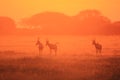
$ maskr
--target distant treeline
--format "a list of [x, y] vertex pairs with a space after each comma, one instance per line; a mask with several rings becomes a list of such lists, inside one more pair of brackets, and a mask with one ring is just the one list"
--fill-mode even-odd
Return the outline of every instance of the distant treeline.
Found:
[[[1, 16], [0, 19], [0, 35], [8, 35], [12, 34], [17, 35], [28, 35], [45, 34], [49, 34], [58, 35], [56, 34], [65, 35], [98, 35], [119, 35], [120, 33], [120, 21], [114, 22], [110, 22], [112, 21], [108, 18], [102, 15], [99, 11], [95, 10], [86, 10], [82, 11], [74, 16], [68, 16], [64, 14], [55, 12], [45, 12], [36, 14], [28, 18], [21, 19], [19, 22], [20, 23], [17, 23], [12, 19], [8, 17], [5, 17]], [[25, 28], [19, 28], [16, 26], [22, 26]]]

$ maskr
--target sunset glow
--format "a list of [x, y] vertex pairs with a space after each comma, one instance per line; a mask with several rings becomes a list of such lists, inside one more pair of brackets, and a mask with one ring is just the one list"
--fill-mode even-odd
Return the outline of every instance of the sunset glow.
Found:
[[0, 80], [120, 80], [120, 0], [0, 0]]
[[80, 11], [88, 9], [96, 9], [100, 11], [104, 15], [108, 17], [113, 21], [115, 21], [120, 20], [120, 15], [119, 17], [120, 11], [119, 7], [120, 1], [118, 0], [108, 0], [110, 1], [106, 0], [0, 0], [0, 16], [7, 16], [12, 18], [16, 20], [20, 20], [21, 18], [28, 17], [37, 13], [48, 11], [53, 12], [58, 12], [66, 14], [72, 16], [78, 14]]

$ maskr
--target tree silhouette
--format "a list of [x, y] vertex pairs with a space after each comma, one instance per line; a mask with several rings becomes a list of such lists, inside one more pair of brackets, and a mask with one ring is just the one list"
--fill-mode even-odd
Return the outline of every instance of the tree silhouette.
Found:
[[21, 22], [23, 25], [32, 26], [34, 28], [41, 29], [42, 27], [42, 30], [40, 30], [44, 33], [53, 34], [105, 34], [106, 32], [107, 27], [105, 27], [111, 24], [111, 20], [104, 16], [103, 15], [103, 14], [96, 10], [85, 10], [83, 11], [82, 11], [78, 14], [74, 16], [68, 16], [64, 14], [55, 12], [45, 12], [36, 14], [28, 18], [21, 20]]
[[69, 27], [68, 26], [70, 18], [70, 17], [65, 15], [65, 14], [54, 12], [44, 12], [42, 13], [36, 14], [32, 16], [29, 18], [22, 20], [21, 21], [22, 24], [24, 25], [24, 24], [28, 26], [33, 26], [33, 27], [38, 29], [39, 27], [41, 29], [42, 27], [42, 31], [45, 33], [55, 34], [58, 33], [56, 34], [63, 33], [67, 32], [67, 31]]
[[15, 32], [16, 26], [15, 21], [12, 19], [8, 17], [5, 17], [1, 16], [0, 19], [0, 34], [13, 34]]
[[[80, 30], [85, 32], [84, 33], [88, 34], [92, 34], [90, 33], [95, 34], [104, 33], [105, 27], [110, 24], [111, 24], [111, 23], [110, 19], [109, 19], [101, 14], [99, 11], [95, 10], [84, 10], [86, 11], [81, 11], [78, 15], [74, 16], [74, 19], [75, 23], [74, 21], [76, 28], [76, 30]], [[81, 26], [81, 30], [80, 28]]]
[[114, 22], [107, 26], [106, 30], [107, 34], [112, 35], [110, 34], [115, 35], [119, 35], [120, 33], [120, 21], [115, 21], [117, 22]]

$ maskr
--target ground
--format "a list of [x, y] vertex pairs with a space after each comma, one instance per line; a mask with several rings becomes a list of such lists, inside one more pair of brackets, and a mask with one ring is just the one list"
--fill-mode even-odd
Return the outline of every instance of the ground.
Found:
[[15, 58], [11, 59], [13, 58], [0, 59], [0, 80], [120, 80], [120, 56], [117, 55], [113, 56], [103, 56], [99, 55], [89, 56], [79, 56], [76, 55], [72, 56], [41, 56], [31, 57]]

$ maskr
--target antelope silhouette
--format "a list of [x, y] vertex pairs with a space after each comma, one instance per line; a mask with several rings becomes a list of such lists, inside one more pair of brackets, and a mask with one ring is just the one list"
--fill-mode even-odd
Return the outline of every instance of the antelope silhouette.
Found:
[[37, 47], [38, 45], [39, 54], [41, 54], [43, 50], [44, 46], [43, 48], [43, 44], [39, 41], [39, 37], [36, 43]]
[[97, 42], [96, 42], [94, 39], [92, 43], [95, 47], [96, 51], [96, 53], [101, 53], [102, 49], [102, 45]]
[[47, 39], [46, 44], [46, 46], [48, 46], [50, 50], [50, 54], [52, 53], [52, 49], [55, 53], [56, 56], [57, 54], [57, 43], [55, 44], [50, 43]]

